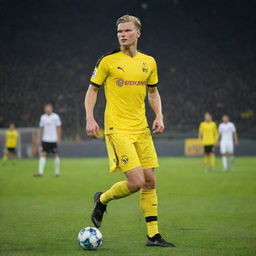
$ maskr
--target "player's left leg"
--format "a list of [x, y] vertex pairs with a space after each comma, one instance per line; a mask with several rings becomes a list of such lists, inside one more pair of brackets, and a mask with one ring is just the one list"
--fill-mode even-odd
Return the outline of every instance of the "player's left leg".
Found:
[[228, 156], [227, 154], [229, 164], [231, 169], [234, 170], [235, 166], [234, 150], [234, 146], [233, 142], [230, 142], [228, 145], [227, 152], [228, 150]]
[[210, 169], [210, 157], [211, 149], [209, 145], [205, 145], [204, 148], [204, 158], [205, 172], [208, 172]]
[[224, 172], [228, 170], [227, 156], [228, 155], [224, 153], [223, 155], [222, 153], [222, 160], [223, 170]]
[[155, 176], [154, 174], [154, 170], [153, 168], [149, 168], [149, 169], [144, 170], [145, 180], [144, 188], [141, 189], [140, 196], [140, 206], [144, 215], [146, 222], [148, 235], [147, 236], [146, 246], [152, 246], [171, 247], [175, 247], [175, 245], [164, 240], [160, 234], [158, 228], [158, 200], [155, 186], [156, 186]]
[[59, 154], [54, 154], [53, 157], [54, 157], [55, 171], [55, 177], [59, 177], [60, 171], [60, 159]]
[[210, 166], [212, 171], [214, 171], [216, 167], [216, 158], [214, 150], [214, 146], [212, 144], [210, 147]]
[[235, 168], [235, 159], [234, 154], [229, 154], [228, 158], [231, 170], [234, 170]]
[[150, 133], [145, 133], [137, 136], [137, 139], [135, 143], [136, 150], [143, 168], [144, 178], [145, 181], [143, 186], [140, 191], [140, 206], [144, 215], [146, 221], [147, 229], [147, 239], [146, 246], [176, 247], [171, 243], [166, 242], [159, 233], [158, 228], [158, 219], [157, 221], [158, 213], [158, 201], [156, 189], [156, 181], [154, 173], [154, 168], [158, 167], [159, 165], [155, 149], [152, 138]]

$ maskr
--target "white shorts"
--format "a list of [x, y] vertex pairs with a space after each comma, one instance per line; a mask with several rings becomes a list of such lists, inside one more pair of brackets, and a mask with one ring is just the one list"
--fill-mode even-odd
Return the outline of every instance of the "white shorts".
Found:
[[220, 143], [220, 150], [221, 154], [233, 154], [234, 152], [234, 146], [233, 142], [226, 142], [224, 141]]

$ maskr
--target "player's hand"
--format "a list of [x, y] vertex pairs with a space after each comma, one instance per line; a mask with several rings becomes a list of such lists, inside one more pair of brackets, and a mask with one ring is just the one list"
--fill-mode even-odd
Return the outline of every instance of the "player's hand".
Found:
[[94, 118], [89, 118], [88, 120], [87, 118], [86, 125], [86, 131], [88, 136], [94, 138], [98, 138], [99, 136], [99, 127], [97, 123]]
[[58, 137], [57, 144], [59, 145], [61, 143], [61, 139], [59, 138]]
[[152, 126], [153, 132], [153, 133], [158, 134], [163, 133], [163, 132], [165, 128], [163, 120], [163, 117], [161, 116], [156, 116], [155, 120], [154, 121]]

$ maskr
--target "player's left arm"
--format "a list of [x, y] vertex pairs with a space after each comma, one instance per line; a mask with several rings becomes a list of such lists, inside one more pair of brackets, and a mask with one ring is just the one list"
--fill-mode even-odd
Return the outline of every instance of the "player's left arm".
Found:
[[154, 112], [156, 116], [152, 126], [153, 132], [154, 133], [163, 133], [163, 132], [165, 128], [163, 120], [162, 107], [161, 98], [159, 93], [157, 87], [149, 87], [148, 90], [148, 97], [149, 103]]
[[235, 145], [238, 145], [239, 144], [238, 140], [238, 136], [236, 130], [234, 133], [233, 131], [233, 136]]
[[58, 136], [57, 140], [57, 144], [60, 144], [61, 142], [62, 129], [61, 126], [58, 126], [57, 129], [57, 136]]
[[62, 129], [61, 127], [62, 123], [60, 118], [58, 114], [56, 117], [56, 122], [57, 136], [57, 144], [60, 144], [61, 142]]

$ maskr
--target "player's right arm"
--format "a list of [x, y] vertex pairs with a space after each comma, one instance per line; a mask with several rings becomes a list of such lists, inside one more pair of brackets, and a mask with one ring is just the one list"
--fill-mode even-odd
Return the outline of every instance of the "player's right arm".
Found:
[[95, 120], [94, 115], [94, 110], [97, 100], [98, 90], [100, 90], [96, 87], [92, 85], [90, 85], [86, 93], [85, 98], [85, 102], [86, 120], [86, 129], [87, 135], [93, 138], [98, 138], [99, 134], [99, 126]]
[[85, 96], [85, 100], [86, 122], [86, 129], [87, 135], [93, 138], [98, 138], [99, 136], [99, 126], [95, 120], [94, 115], [94, 110], [97, 100], [98, 91], [101, 86], [104, 82], [108, 75], [108, 64], [107, 59], [103, 56], [104, 57], [100, 58], [96, 65], [90, 80], [90, 84]]
[[221, 140], [222, 134], [221, 124], [219, 124], [218, 131], [219, 135], [218, 140], [218, 145]]
[[43, 131], [43, 127], [39, 127], [38, 134], [37, 138], [38, 136], [37, 140], [37, 144], [39, 145], [42, 139]]
[[201, 139], [202, 139], [203, 135], [203, 125], [204, 124], [200, 123], [198, 133], [198, 138]]
[[7, 131], [5, 132], [4, 143], [4, 147], [7, 147], [7, 142], [8, 136], [7, 138], [8, 134], [7, 136]]
[[43, 126], [44, 128], [43, 120], [43, 116], [40, 117], [39, 128], [37, 138], [37, 144], [39, 145], [42, 139], [43, 133]]

